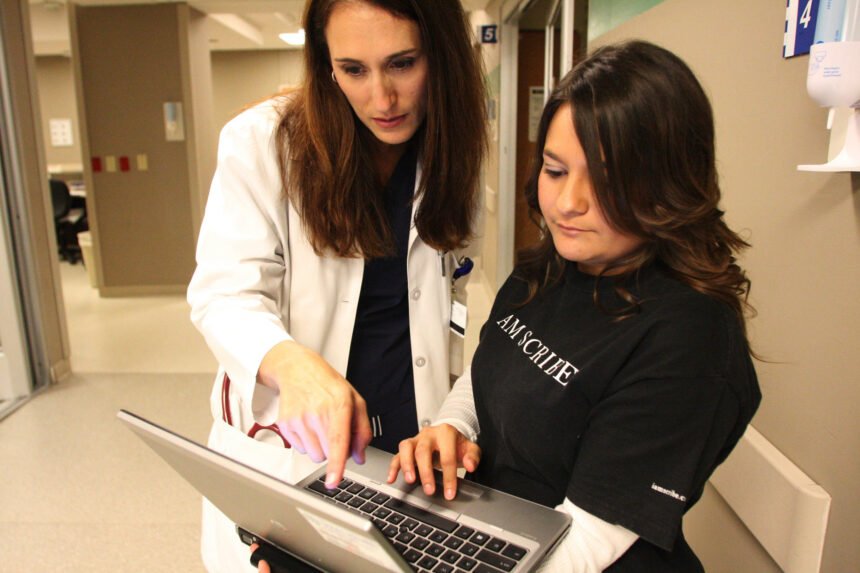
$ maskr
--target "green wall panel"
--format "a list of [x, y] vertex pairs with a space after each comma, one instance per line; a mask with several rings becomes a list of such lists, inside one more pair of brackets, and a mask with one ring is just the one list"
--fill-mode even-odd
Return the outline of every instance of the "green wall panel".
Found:
[[591, 0], [589, 4], [588, 25], [588, 40], [594, 39], [632, 18], [661, 3], [664, 0]]

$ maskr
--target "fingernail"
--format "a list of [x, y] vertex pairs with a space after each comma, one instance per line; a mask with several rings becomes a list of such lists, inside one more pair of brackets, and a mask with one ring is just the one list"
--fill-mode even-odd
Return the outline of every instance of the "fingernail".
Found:
[[433, 493], [433, 485], [431, 484], [424, 484], [424, 490], [427, 495], [428, 493], [428, 495]]
[[449, 488], [445, 490], [445, 498], [449, 500], [453, 499], [454, 497], [454, 492], [453, 488]]
[[404, 472], [404, 476], [406, 481], [410, 483], [414, 480], [413, 474], [412, 473], [407, 471], [408, 472]]
[[335, 487], [337, 485], [338, 481], [335, 474], [333, 473], [328, 473], [326, 479], [325, 484], [327, 488], [331, 489]]

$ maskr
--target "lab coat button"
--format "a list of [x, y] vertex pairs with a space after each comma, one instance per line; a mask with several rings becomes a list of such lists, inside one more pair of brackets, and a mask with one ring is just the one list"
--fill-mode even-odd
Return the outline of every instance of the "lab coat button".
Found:
[[428, 419], [422, 419], [420, 423], [421, 426], [424, 427], [428, 427], [431, 423], [432, 422]]
[[426, 359], [423, 357], [419, 357], [415, 360], [415, 364], [419, 367], [423, 367], [426, 363]]
[[413, 290], [411, 295], [413, 300], [417, 300], [420, 298], [421, 294], [421, 293], [420, 289], [417, 289], [417, 288]]

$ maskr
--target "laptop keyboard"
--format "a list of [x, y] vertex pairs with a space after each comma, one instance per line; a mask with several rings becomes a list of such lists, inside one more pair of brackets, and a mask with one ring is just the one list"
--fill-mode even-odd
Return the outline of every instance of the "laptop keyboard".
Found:
[[526, 554], [527, 550], [481, 531], [461, 524], [348, 479], [344, 479], [336, 488], [330, 490], [325, 487], [323, 476], [305, 487], [336, 503], [350, 508], [371, 519], [374, 525], [384, 534], [412, 568], [417, 572], [448, 573], [499, 573], [513, 571]]

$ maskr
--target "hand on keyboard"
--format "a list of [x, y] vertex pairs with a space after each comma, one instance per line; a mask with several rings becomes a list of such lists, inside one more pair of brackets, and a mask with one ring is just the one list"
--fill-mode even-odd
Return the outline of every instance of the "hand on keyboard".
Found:
[[393, 483], [401, 470], [407, 483], [414, 483], [419, 478], [427, 495], [435, 494], [434, 465], [442, 470], [444, 497], [449, 500], [455, 498], [457, 485], [457, 468], [463, 467], [470, 472], [475, 472], [480, 461], [481, 451], [478, 445], [470, 441], [452, 426], [444, 423], [437, 426], [423, 428], [417, 436], [401, 441], [399, 445], [399, 452], [392, 459], [389, 470], [388, 483]]

